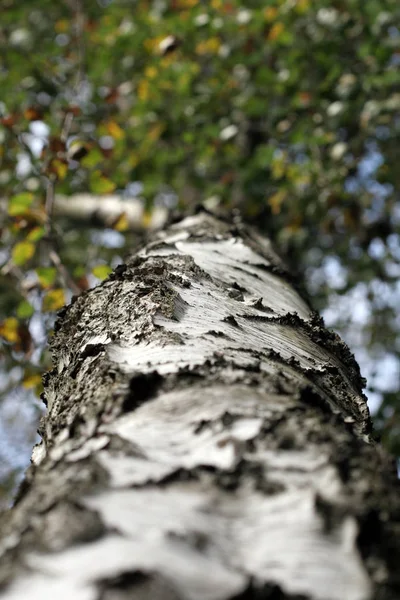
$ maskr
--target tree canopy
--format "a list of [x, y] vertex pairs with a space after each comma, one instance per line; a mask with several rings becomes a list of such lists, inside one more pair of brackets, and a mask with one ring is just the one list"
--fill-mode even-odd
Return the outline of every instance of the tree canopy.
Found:
[[[300, 272], [317, 308], [324, 309], [329, 320], [378, 370], [369, 369], [370, 392], [382, 400], [375, 421], [390, 449], [400, 451], [397, 386], [387, 375], [388, 370], [399, 378], [399, 273], [400, 171], [397, 165], [400, 123], [400, 8], [397, 0], [278, 0], [243, 2], [232, 0], [87, 0], [41, 1], [1, 0], [0, 35], [1, 58], [0, 147], [1, 214], [0, 331], [3, 341], [3, 389], [20, 385], [40, 392], [40, 374], [47, 363], [45, 340], [55, 313], [71, 296], [100, 281], [137, 241], [138, 229], [147, 230], [156, 208], [184, 209], [201, 202], [211, 208], [235, 208], [274, 239], [293, 269]], [[55, 214], [56, 196], [68, 196], [87, 191], [101, 200], [108, 194], [119, 195], [127, 208], [103, 223]], [[144, 205], [137, 228], [130, 227], [127, 212], [134, 196]]]

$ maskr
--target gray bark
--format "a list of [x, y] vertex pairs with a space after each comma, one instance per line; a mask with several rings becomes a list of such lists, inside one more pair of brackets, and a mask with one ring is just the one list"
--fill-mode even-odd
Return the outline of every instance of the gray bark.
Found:
[[223, 600], [234, 599], [393, 600], [399, 597], [400, 507], [394, 462], [371, 439], [371, 425], [359, 369], [350, 351], [337, 336], [325, 329], [266, 240], [238, 222], [227, 222], [202, 213], [171, 226], [115, 271], [104, 284], [79, 296], [60, 316], [51, 345], [55, 368], [45, 378], [45, 399], [48, 408], [42, 427], [43, 442], [34, 449], [33, 461], [14, 508], [2, 520], [0, 579], [6, 599], [143, 600]]

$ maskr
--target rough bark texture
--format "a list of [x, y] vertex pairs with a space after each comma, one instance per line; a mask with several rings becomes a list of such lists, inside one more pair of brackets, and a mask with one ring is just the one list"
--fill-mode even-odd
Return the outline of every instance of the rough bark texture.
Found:
[[308, 599], [319, 600], [394, 600], [400, 598], [399, 503], [395, 465], [370, 438], [370, 422], [358, 367], [348, 349], [335, 334], [328, 332], [303, 298], [267, 241], [238, 222], [225, 222], [203, 213], [171, 226], [112, 274], [104, 284], [78, 297], [60, 316], [52, 343], [55, 369], [45, 377], [45, 398], [49, 409], [43, 423], [43, 441], [34, 451], [33, 462], [14, 509], [3, 518], [0, 575], [7, 599], [142, 600]]

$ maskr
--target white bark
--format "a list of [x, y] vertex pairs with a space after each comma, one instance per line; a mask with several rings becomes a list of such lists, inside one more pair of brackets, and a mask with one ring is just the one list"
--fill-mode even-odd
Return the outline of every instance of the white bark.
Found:
[[369, 440], [370, 423], [358, 367], [349, 351], [335, 335], [327, 332], [295, 287], [268, 242], [250, 229], [201, 214], [176, 224], [158, 237], [99, 287], [79, 297], [63, 314], [52, 344], [55, 368], [45, 382], [47, 410], [42, 444], [35, 449], [33, 466], [16, 507], [3, 525], [3, 580], [9, 584], [4, 594], [8, 600], [54, 598], [83, 600], [102, 599], [210, 600], [272, 598], [327, 600], [394, 600], [398, 591], [393, 561], [400, 551], [397, 486], [392, 462]]
[[[120, 216], [124, 214], [130, 229], [135, 230], [144, 230], [144, 225], [145, 209], [144, 202], [140, 198], [132, 197], [125, 198], [115, 194], [109, 194], [100, 196], [87, 193], [78, 193], [70, 196], [59, 194], [55, 194], [53, 214], [57, 217], [65, 217], [77, 222], [99, 224], [106, 227], [111, 227]], [[162, 206], [155, 206], [152, 211], [150, 221], [146, 223], [145, 228], [152, 230], [163, 226], [166, 221], [168, 213], [167, 209]], [[9, 201], [5, 198], [0, 198], [0, 209], [6, 214]]]
[[[100, 223], [104, 226], [110, 226], [124, 213], [130, 229], [143, 229], [143, 222], [145, 209], [143, 200], [136, 198], [123, 198], [117, 195], [111, 195], [97, 196], [90, 194], [81, 193], [70, 196], [65, 196], [57, 194], [55, 198], [54, 211], [55, 216], [60, 216], [83, 222], [96, 222]], [[145, 226], [150, 229], [155, 229], [162, 226], [165, 222], [167, 217], [167, 208], [160, 206], [155, 206], [152, 212], [150, 222]]]

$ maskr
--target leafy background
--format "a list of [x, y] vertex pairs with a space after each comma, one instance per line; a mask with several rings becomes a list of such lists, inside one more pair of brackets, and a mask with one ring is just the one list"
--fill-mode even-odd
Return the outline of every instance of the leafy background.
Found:
[[[400, 7], [397, 0], [278, 0], [245, 2], [217, 0], [84, 0], [1, 0], [0, 53], [0, 187], [1, 216], [0, 283], [1, 386], [0, 501], [6, 504], [27, 463], [40, 410], [41, 374], [50, 364], [46, 346], [56, 312], [71, 296], [101, 281], [164, 213], [202, 203], [209, 207], [239, 208], [245, 217], [271, 236], [291, 265], [302, 277], [316, 307], [352, 347], [368, 380], [367, 393], [374, 413], [376, 429], [389, 449], [400, 454], [399, 388], [400, 214], [399, 196], [400, 64]], [[72, 199], [82, 191], [96, 197], [99, 210], [82, 216]], [[111, 199], [120, 209], [107, 217], [100, 210]], [[129, 215], [133, 206], [140, 207], [133, 222]], [[89, 204], [78, 197], [81, 210]], [[65, 210], [57, 210], [62, 196]]]

